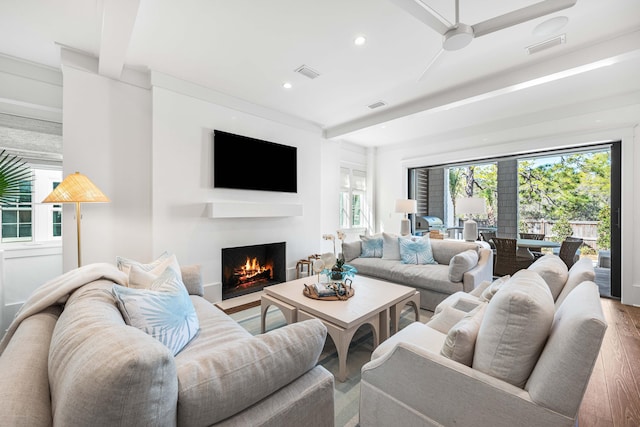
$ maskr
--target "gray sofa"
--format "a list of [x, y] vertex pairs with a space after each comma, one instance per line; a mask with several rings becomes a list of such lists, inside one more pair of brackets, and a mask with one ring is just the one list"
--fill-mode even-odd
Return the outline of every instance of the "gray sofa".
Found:
[[0, 344], [0, 412], [3, 426], [111, 426], [115, 425], [148, 426], [244, 426], [248, 425], [273, 426], [293, 425], [334, 426], [334, 377], [317, 363], [327, 335], [325, 326], [317, 320], [296, 323], [254, 337], [227, 315], [199, 295], [189, 295], [197, 314], [200, 329], [196, 336], [175, 356], [165, 345], [141, 330], [126, 324], [117, 306], [112, 290], [114, 283], [126, 285], [126, 275], [109, 264], [93, 264], [67, 273], [37, 289], [20, 311]]
[[580, 260], [569, 272], [558, 257], [547, 255], [542, 263], [480, 288], [471, 295], [458, 294], [440, 304], [430, 321], [425, 324], [416, 322], [403, 329], [376, 348], [370, 361], [362, 367], [360, 405], [360, 423], [362, 427], [395, 425], [499, 427], [504, 426], [574, 426], [607, 326], [603, 314], [590, 260]]
[[[493, 274], [493, 252], [479, 242], [468, 242], [453, 240], [445, 240], [431, 239], [430, 243], [433, 257], [437, 264], [407, 264], [403, 263], [396, 249], [389, 246], [400, 237], [389, 233], [382, 233], [383, 245], [382, 251], [379, 257], [362, 257], [362, 241], [343, 242], [342, 247], [342, 252], [346, 262], [356, 268], [359, 274], [389, 281], [395, 283], [414, 287], [420, 292], [421, 302], [421, 307], [432, 312], [439, 303], [450, 295], [460, 291], [469, 292], [484, 281], [491, 281]], [[471, 266], [462, 253], [470, 250], [477, 253], [477, 257], [471, 259]], [[451, 274], [455, 269], [457, 274]]]

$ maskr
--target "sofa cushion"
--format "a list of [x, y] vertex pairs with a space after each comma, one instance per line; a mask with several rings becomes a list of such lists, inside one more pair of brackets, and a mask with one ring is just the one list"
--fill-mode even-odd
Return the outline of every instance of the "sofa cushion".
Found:
[[407, 342], [432, 352], [438, 354], [444, 342], [446, 335], [420, 322], [413, 322], [388, 338], [372, 351], [371, 358], [372, 361], [381, 357], [393, 350], [399, 342]]
[[382, 237], [378, 235], [374, 236], [365, 236], [360, 236], [362, 243], [361, 248], [361, 252], [360, 256], [368, 258], [381, 258], [383, 254], [383, 241]]
[[402, 236], [395, 234], [383, 232], [382, 234], [383, 238], [383, 254], [382, 258], [392, 260], [401, 260], [400, 251], [398, 238]]
[[559, 256], [551, 254], [546, 254], [538, 259], [528, 267], [528, 270], [535, 271], [542, 277], [549, 287], [554, 300], [555, 301], [559, 295], [567, 280], [568, 276], [568, 269], [566, 265]]
[[[169, 267], [150, 284], [150, 289], [133, 289], [114, 284], [112, 290], [120, 310], [126, 323], [143, 331], [157, 339], [170, 349], [175, 356], [198, 333], [199, 327], [198, 318], [192, 303], [181, 279], [180, 273]], [[139, 267], [135, 265], [131, 269], [130, 278]]]
[[144, 271], [150, 272], [153, 274], [158, 275], [164, 271], [168, 265], [172, 265], [174, 268], [179, 269], [179, 265], [176, 256], [165, 251], [156, 259], [150, 262], [145, 263], [120, 256], [116, 256], [116, 265], [118, 269], [129, 275], [130, 270], [132, 265], [137, 265]]
[[477, 251], [479, 247], [477, 243], [451, 240], [446, 240], [432, 239], [431, 242], [434, 260], [439, 264], [449, 265], [452, 258], [459, 253], [471, 249]]
[[457, 254], [453, 256], [449, 264], [449, 279], [453, 282], [461, 282], [463, 279], [464, 273], [476, 266], [478, 262], [478, 250], [470, 249]]
[[313, 319], [288, 325], [258, 336], [250, 336], [214, 346], [203, 343], [196, 347], [187, 349], [176, 357], [177, 372], [179, 384], [178, 411], [178, 425], [212, 425], [241, 411], [258, 402], [294, 380], [315, 366], [324, 345], [327, 330], [323, 323], [317, 319]]
[[183, 283], [187, 290], [189, 295], [193, 295], [204, 296], [204, 289], [202, 276], [201, 269], [201, 265], [197, 264], [192, 265], [180, 266], [180, 271]]
[[467, 313], [467, 312], [460, 310], [446, 304], [439, 312], [434, 314], [431, 318], [426, 324], [428, 326], [442, 333], [447, 334], [451, 328], [463, 318]]
[[524, 386], [545, 344], [554, 316], [554, 304], [552, 295], [546, 283], [536, 272], [528, 270], [520, 270], [497, 292], [488, 304], [478, 335], [473, 362], [473, 368], [519, 387]]
[[342, 254], [345, 262], [349, 262], [356, 258], [360, 257], [361, 251], [361, 240], [356, 240], [358, 241], [344, 242], [342, 244]]
[[595, 271], [592, 262], [589, 258], [582, 258], [573, 265], [569, 271], [567, 280], [559, 295], [556, 300], [555, 305], [557, 309], [567, 297], [572, 290], [581, 283], [587, 281], [595, 281]]
[[67, 302], [54, 330], [49, 351], [49, 379], [52, 405], [53, 425], [70, 426], [88, 425], [95, 426], [112, 426], [115, 420], [126, 420], [127, 425], [143, 425], [166, 426], [175, 425], [177, 407], [178, 383], [174, 358], [169, 349], [150, 336], [136, 328], [126, 325], [111, 293], [112, 281], [101, 280], [85, 286], [74, 292]]
[[487, 304], [482, 304], [466, 314], [447, 332], [447, 336], [441, 350], [441, 354], [448, 358], [468, 366], [472, 365], [476, 340], [485, 311]]
[[407, 264], [435, 264], [431, 248], [430, 240], [428, 236], [423, 237], [409, 239], [399, 238], [398, 239], [400, 250], [400, 255], [402, 263]]
[[489, 302], [500, 288], [510, 279], [510, 275], [505, 275], [493, 281], [481, 294], [479, 298], [483, 301]]

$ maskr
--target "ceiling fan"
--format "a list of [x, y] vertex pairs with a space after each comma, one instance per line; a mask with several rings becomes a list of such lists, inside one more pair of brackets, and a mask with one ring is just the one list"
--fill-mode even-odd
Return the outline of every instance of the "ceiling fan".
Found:
[[455, 0], [455, 21], [453, 25], [432, 8], [420, 0], [389, 0], [443, 36], [442, 48], [429, 63], [419, 80], [425, 75], [428, 70], [445, 51], [452, 51], [464, 48], [475, 38], [488, 34], [571, 7], [575, 4], [577, 0], [544, 0], [539, 2], [478, 23], [473, 25], [469, 25], [459, 22], [459, 0]]

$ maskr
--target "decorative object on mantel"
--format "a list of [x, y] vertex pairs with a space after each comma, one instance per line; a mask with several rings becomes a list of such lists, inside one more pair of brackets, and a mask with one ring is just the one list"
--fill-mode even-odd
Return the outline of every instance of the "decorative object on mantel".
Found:
[[411, 226], [410, 222], [408, 218], [408, 214], [412, 213], [416, 213], [417, 209], [417, 201], [413, 199], [397, 199], [395, 206], [395, 211], [399, 213], [403, 213], [405, 215], [401, 221], [401, 225], [400, 234], [404, 236], [405, 235], [411, 235]]
[[76, 172], [67, 176], [41, 203], [75, 203], [76, 207], [77, 235], [77, 253], [78, 267], [81, 267], [81, 241], [80, 224], [81, 216], [80, 203], [95, 202], [110, 202], [109, 198], [102, 193], [100, 189], [87, 177], [79, 172]]

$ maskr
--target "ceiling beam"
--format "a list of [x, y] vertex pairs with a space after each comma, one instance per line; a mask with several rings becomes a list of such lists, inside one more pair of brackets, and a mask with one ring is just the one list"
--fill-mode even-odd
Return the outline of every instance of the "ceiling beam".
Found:
[[640, 29], [607, 41], [560, 55], [535, 64], [512, 69], [447, 90], [414, 100], [404, 104], [333, 126], [324, 128], [324, 137], [330, 139], [340, 137], [363, 129], [422, 112], [446, 110], [521, 90], [621, 62], [637, 58], [640, 54]]
[[140, 2], [139, 0], [104, 0], [99, 60], [99, 74], [108, 77], [115, 79], [119, 79], [123, 69], [126, 55], [136, 19]]

